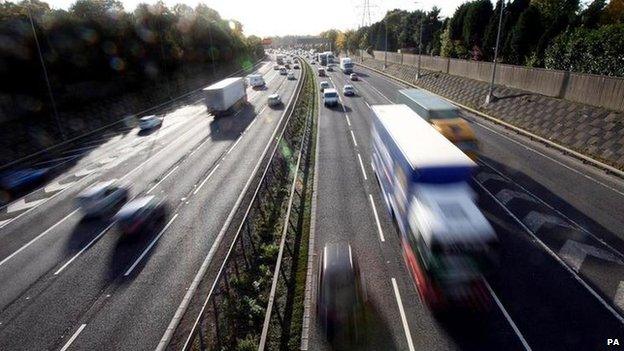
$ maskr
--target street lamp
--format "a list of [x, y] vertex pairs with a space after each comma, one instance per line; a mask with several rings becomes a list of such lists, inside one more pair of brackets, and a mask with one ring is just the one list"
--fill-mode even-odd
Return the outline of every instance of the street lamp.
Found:
[[501, 30], [503, 14], [504, 4], [504, 0], [500, 0], [501, 4], [497, 34], [493, 65], [490, 85], [489, 88], [488, 93], [485, 100], [486, 105], [494, 101], [495, 97], [493, 94], [497, 60], [499, 45]]
[[387, 67], [387, 61], [388, 43], [388, 29], [387, 24], [388, 26], [387, 18], [387, 14], [386, 14], [384, 23], [385, 31], [385, 41], [384, 60], [384, 66], [383, 64], [384, 71]]
[[421, 17], [419, 35], [419, 46], [418, 65], [416, 77], [416, 81], [417, 80], [421, 77], [421, 66], [422, 46], [422, 42], [423, 22], [423, 17]]

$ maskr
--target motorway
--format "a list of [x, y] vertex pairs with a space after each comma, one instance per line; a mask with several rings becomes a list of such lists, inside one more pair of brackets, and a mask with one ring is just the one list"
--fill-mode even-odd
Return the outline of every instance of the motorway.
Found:
[[[369, 69], [356, 65], [361, 81], [352, 82], [337, 68], [327, 78], [317, 77], [318, 81], [330, 81], [341, 93], [341, 103], [335, 108], [321, 107], [319, 116], [315, 229], [315, 251], [317, 255], [326, 243], [339, 241], [350, 242], [359, 261], [372, 311], [368, 319], [373, 325], [367, 339], [355, 349], [384, 350], [390, 349], [409, 350], [593, 350], [610, 349], [607, 339], [624, 339], [624, 320], [621, 315], [624, 304], [624, 260], [624, 218], [622, 208], [624, 201], [624, 182], [560, 153], [462, 110], [462, 114], [472, 125], [480, 142], [479, 171], [475, 174], [472, 185], [479, 198], [479, 206], [495, 229], [501, 242], [501, 265], [496, 275], [488, 280], [493, 309], [481, 315], [456, 315], [435, 317], [420, 301], [403, 262], [397, 231], [386, 208], [370, 164], [370, 105], [394, 103], [397, 90], [406, 86]], [[315, 283], [313, 280], [309, 350], [329, 349], [314, 319]], [[345, 84], [354, 85], [358, 93], [356, 97], [343, 97], [341, 91]], [[311, 277], [317, 277], [317, 260]]]
[[[270, 61], [257, 65], [257, 72], [263, 75], [267, 83], [266, 89], [247, 91], [250, 104], [234, 116], [217, 119], [207, 113], [202, 99], [197, 97], [156, 113], [165, 115], [163, 127], [145, 135], [130, 127], [116, 135], [102, 136], [103, 141], [81, 145], [72, 151], [89, 150], [48, 184], [3, 208], [5, 213], [0, 228], [0, 350], [74, 349], [79, 350], [153, 350], [157, 346], [203, 261], [215, 242], [284, 113], [284, 108], [270, 108], [265, 105], [269, 94], [279, 92], [286, 106], [293, 95], [299, 78], [299, 71], [295, 70], [296, 80], [288, 80], [273, 69]], [[154, 233], [133, 239], [123, 238], [110, 220], [85, 220], [72, 204], [75, 195], [94, 182], [115, 179], [130, 187], [130, 196], [157, 195], [166, 199], [170, 213], [166, 223]]]

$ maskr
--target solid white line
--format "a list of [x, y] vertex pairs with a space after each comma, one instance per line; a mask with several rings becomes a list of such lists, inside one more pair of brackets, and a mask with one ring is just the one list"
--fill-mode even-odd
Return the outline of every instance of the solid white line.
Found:
[[395, 278], [391, 278], [392, 283], [395, 296], [399, 310], [401, 319], [403, 326], [404, 332], [406, 336], [408, 347], [410, 351], [415, 351], [409, 327], [399, 291]]
[[389, 102], [392, 103], [392, 100], [387, 97], [371, 84], [365, 80], [364, 81], [364, 82], [377, 92], [380, 95], [384, 98]]
[[596, 183], [619, 194], [619, 195], [624, 196], [624, 192], [614, 188], [594, 178], [571, 167], [565, 164], [560, 161], [553, 158], [532, 148], [517, 141], [505, 135], [486, 126], [479, 122], [473, 121], [473, 122], [490, 131], [505, 138], [514, 143], [543, 157], [548, 159], [586, 178], [591, 180]]
[[366, 179], [367, 181], [367, 176], [361, 157], [359, 153], [357, 154], [361, 168], [362, 173], [365, 181]]
[[352, 130], [350, 130], [351, 135], [355, 146], [357, 147], [357, 144], [354, 134]]
[[508, 322], [518, 337], [524, 347], [528, 351], [533, 351], [529, 345], [518, 328], [497, 296], [487, 281], [484, 280], [486, 286], [494, 300], [502, 312]]
[[524, 191], [529, 194], [542, 204], [554, 211], [560, 216], [564, 218], [575, 225], [579, 229], [587, 234], [611, 250], [615, 254], [623, 258], [624, 258], [624, 254], [619, 251], [613, 247], [601, 238], [597, 236], [569, 217], [543, 200], [532, 192], [503, 173], [498, 170], [490, 164], [479, 157], [479, 161], [492, 170], [508, 181], [512, 183], [520, 188]]
[[245, 134], [247, 131], [257, 120], [255, 117], [250, 123], [244, 132]]
[[79, 256], [86, 250], [90, 247], [104, 235], [114, 224], [115, 223], [111, 223], [103, 230], [83, 248], [68, 261], [54, 273], [54, 275], [58, 275]]
[[370, 107], [370, 104], [366, 101], [364, 100], [364, 102], [367, 106], [370, 110], [371, 105]]
[[220, 164], [217, 164], [213, 169], [202, 182], [195, 190], [192, 195], [196, 195], [203, 186], [209, 179], [218, 168]]
[[143, 258], [151, 249], [154, 245], [173, 222], [178, 216], [178, 214], [175, 214], [174, 216], [159, 233], [152, 241], [132, 265], [125, 273], [124, 276], [126, 276], [130, 275], [133, 270]]
[[71, 216], [78, 212], [78, 210], [75, 210], [69, 214], [50, 227], [42, 233], [28, 242], [28, 243], [24, 245], [16, 251], [1, 261], [0, 262], [0, 266], [1, 266], [13, 257], [28, 247], [36, 241], [42, 237], [46, 235], [51, 231], [57, 226]]
[[62, 351], [66, 351], [71, 345], [82, 331], [86, 326], [86, 324], [82, 324], [63, 347], [61, 350]]
[[180, 167], [178, 166], [176, 166], [159, 181], [146, 192], [146, 194], [148, 194], [150, 193], [165, 180], [176, 170]]
[[373, 199], [372, 194], [369, 194], [369, 197], [371, 205], [374, 215], [378, 231], [381, 242], [385, 242], [385, 240], [381, 226], [377, 212], [375, 204]]
[[578, 282], [592, 295], [615, 317], [624, 325], [624, 317], [621, 315], [608, 303], [590, 286], [563, 260], [545, 244], [516, 216], [507, 208], [488, 190], [475, 179], [475, 183], [483, 189], [489, 196], [493, 198], [496, 203], [511, 217], [549, 254], [568, 271], [577, 282]]
[[346, 113], [345, 116], [348, 126], [350, 127], [351, 125], [349, 117]]

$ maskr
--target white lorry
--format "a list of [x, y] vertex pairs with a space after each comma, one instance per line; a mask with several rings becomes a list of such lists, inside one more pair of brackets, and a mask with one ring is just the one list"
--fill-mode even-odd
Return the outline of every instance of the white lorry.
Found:
[[208, 112], [214, 114], [216, 118], [233, 113], [242, 108], [247, 102], [247, 97], [244, 79], [241, 77], [233, 77], [231, 78], [227, 78], [203, 89], [205, 96], [205, 101]]
[[344, 74], [349, 74], [353, 72], [353, 63], [351, 59], [352, 58], [346, 57], [340, 59], [340, 68]]
[[247, 78], [248, 84], [253, 88], [258, 87], [262, 87], [265, 85], [265, 81], [262, 75], [258, 74], [251, 74], [247, 76]]

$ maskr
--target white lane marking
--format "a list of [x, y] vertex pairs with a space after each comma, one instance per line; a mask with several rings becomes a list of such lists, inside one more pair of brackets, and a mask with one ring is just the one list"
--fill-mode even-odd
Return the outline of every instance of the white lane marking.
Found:
[[244, 133], [241, 133], [241, 134], [236, 141], [232, 146], [233, 147], [230, 147], [226, 153], [226, 155], [230, 154], [230, 153], [238, 144], [242, 139], [242, 134]]
[[361, 167], [362, 175], [363, 173], [364, 180], [367, 180], [367, 175], [363, 164], [362, 159], [359, 153], [357, 154], [359, 162], [359, 163]]
[[49, 193], [56, 192], [67, 188], [73, 185], [74, 185], [75, 182], [70, 182], [62, 184], [59, 183], [59, 181], [56, 181], [51, 183], [44, 187], [44, 192]]
[[74, 176], [77, 178], [80, 178], [93, 173], [97, 171], [99, 169], [94, 169], [88, 170], [84, 169], [86, 170], [81, 170], [75, 173], [74, 172]]
[[[267, 108], [266, 104], [257, 114], [257, 115], [261, 115], [265, 110]], [[255, 122], [255, 117], [254, 120]]]
[[82, 331], [86, 326], [86, 324], [82, 324], [63, 347], [61, 350], [62, 351], [66, 351], [71, 345]]
[[351, 125], [349, 117], [346, 113], [345, 116], [348, 126], [351, 127]]
[[9, 219], [5, 220], [0, 220], [0, 228], [4, 227], [3, 226], [11, 221], [12, 221], [12, 219]]
[[383, 233], [380, 222], [377, 212], [375, 204], [373, 199], [372, 194], [369, 194], [369, 198], [370, 202], [374, 215], [378, 231], [381, 242], [385, 242], [384, 234]]
[[395, 278], [391, 278], [392, 285], [399, 310], [404, 332], [406, 336], [408, 347], [410, 351], [415, 351], [412, 339], [411, 334], [402, 302], [401, 296]]
[[[498, 179], [510, 182], [517, 186], [525, 192], [529, 194], [540, 203], [544, 205], [555, 212], [561, 217], [573, 224], [579, 229], [587, 234], [611, 250], [615, 254], [623, 258], [624, 256], [621, 252], [609, 244], [603, 239], [597, 236], [591, 232], [574, 220], [563, 213], [559, 210], [548, 203], [523, 186], [507, 176], [479, 157], [479, 161], [498, 174], [484, 173], [477, 174], [477, 178], [483, 182], [488, 179]], [[490, 176], [481, 176], [482, 174], [486, 174]]]
[[594, 178], [571, 167], [558, 160], [554, 159], [554, 158], [534, 149], [511, 138], [480, 123], [473, 120], [474, 123], [479, 125], [484, 128], [520, 146], [535, 153], [556, 163], [571, 171], [572, 171], [600, 185], [617, 193], [622, 196], [624, 196], [624, 192], [614, 188], [611, 186], [606, 184], [601, 181]]
[[164, 181], [174, 172], [180, 167], [178, 166], [176, 166], [169, 172], [159, 181], [146, 192], [146, 194], [148, 194], [150, 193]]
[[35, 207], [44, 202], [47, 201], [47, 198], [26, 202], [25, 198], [21, 198], [7, 206], [6, 211], [8, 213], [17, 212], [29, 209]]
[[624, 317], [621, 315], [607, 302], [590, 286], [560, 257], [554, 252], [544, 243], [517, 217], [498, 200], [491, 192], [478, 182], [474, 182], [479, 186], [512, 218], [535, 240], [542, 248], [545, 251], [552, 257], [580, 284], [604, 306], [620, 323], [624, 324]]
[[0, 262], [0, 266], [1, 266], [13, 257], [18, 254], [22, 251], [24, 250], [36, 241], [42, 237], [46, 235], [51, 231], [57, 226], [71, 216], [78, 212], [78, 210], [75, 210], [69, 214], [50, 227], [42, 233], [40, 234], [36, 237], [32, 239], [26, 244], [21, 247], [10, 255], [1, 261]]
[[364, 102], [370, 110], [371, 106], [370, 105], [365, 99]]
[[178, 214], [175, 214], [162, 230], [159, 233], [150, 243], [148, 246], [137, 259], [132, 265], [125, 273], [124, 276], [127, 276], [131, 274], [134, 269], [138, 264], [151, 249], [163, 234], [170, 226], [178, 216]]
[[217, 170], [220, 165], [219, 163], [218, 163], [202, 182], [198, 187], [194, 190], [193, 195], [196, 195], [204, 185], [211, 177], [216, 170]]
[[496, 303], [510, 325], [521, 342], [525, 350], [529, 351], [533, 350], [531, 348], [522, 334], [497, 296], [487, 281], [484, 281], [487, 288]]
[[54, 273], [54, 275], [58, 275], [59, 274], [78, 257], [86, 250], [89, 248], [105, 234], [114, 224], [115, 223], [111, 223], [84, 247], [69, 260], [61, 267]]
[[355, 147], [357, 147], [357, 143], [356, 139], [352, 130], [350, 130], [351, 135], [354, 143]]
[[614, 299], [614, 303], [622, 309], [624, 309], [624, 281], [620, 281]]
[[390, 99], [382, 93], [376, 88], [371, 84], [369, 83], [365, 80], [362, 80], [381, 96], [387, 100], [388, 102], [392, 103], [392, 100]]
[[523, 218], [523, 222], [532, 232], [536, 232], [541, 229], [542, 226], [546, 224], [553, 225], [570, 229], [575, 229], [569, 224], [558, 217], [541, 213], [537, 211], [531, 211]]
[[530, 202], [537, 203], [537, 201], [532, 197], [525, 193], [523, 193], [515, 191], [508, 189], [501, 189], [496, 195], [496, 196], [502, 203], [506, 205], [510, 202], [515, 199], [522, 199]]
[[250, 123], [247, 128], [244, 132], [245, 134], [247, 131], [257, 120], [255, 117]]
[[587, 256], [590, 255], [605, 261], [609, 261], [620, 265], [624, 264], [618, 257], [609, 252], [590, 245], [584, 244], [574, 240], [568, 239], [559, 252], [560, 256], [576, 271], [578, 272]]

